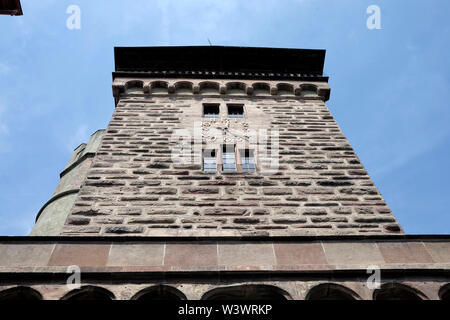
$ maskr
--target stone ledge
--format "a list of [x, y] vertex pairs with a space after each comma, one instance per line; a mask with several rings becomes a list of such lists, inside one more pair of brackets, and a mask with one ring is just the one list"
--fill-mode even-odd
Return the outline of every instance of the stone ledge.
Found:
[[394, 239], [383, 239], [379, 236], [357, 241], [354, 236], [339, 240], [333, 239], [285, 239], [284, 241], [267, 239], [263, 241], [245, 240], [211, 240], [205, 241], [172, 239], [158, 239], [158, 241], [141, 241], [133, 236], [133, 240], [126, 238], [119, 241], [109, 238], [98, 239], [86, 237], [56, 237], [52, 240], [35, 237], [0, 237], [0, 272], [26, 272], [37, 268], [43, 272], [52, 268], [73, 265], [103, 272], [112, 268], [116, 270], [138, 270], [142, 272], [153, 271], [157, 272], [210, 271], [218, 272], [227, 271], [284, 271], [297, 272], [301, 271], [354, 270], [365, 270], [373, 264], [383, 270], [420, 270], [424, 271], [450, 270], [450, 239], [443, 237], [427, 238], [398, 236]]
[[5, 243], [21, 243], [58, 242], [108, 242], [138, 242], [142, 243], [161, 242], [209, 242], [213, 241], [220, 242], [240, 241], [245, 242], [255, 242], [259, 241], [278, 242], [296, 242], [327, 241], [340, 241], [344, 242], [349, 241], [391, 241], [395, 242], [402, 241], [407, 241], [450, 242], [450, 235], [442, 234], [418, 234], [414, 235], [406, 234], [378, 234], [374, 235], [364, 234], [356, 235], [319, 235], [297, 236], [199, 236], [179, 237], [163, 236], [159, 237], [149, 236], [107, 236], [109, 237], [95, 235], [91, 236], [82, 235], [72, 236], [0, 236], [0, 244]]

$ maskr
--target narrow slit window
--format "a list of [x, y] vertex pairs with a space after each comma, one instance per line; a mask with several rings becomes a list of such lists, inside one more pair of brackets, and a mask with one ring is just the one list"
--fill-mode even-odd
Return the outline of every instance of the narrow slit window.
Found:
[[253, 150], [245, 149], [246, 150], [241, 150], [241, 159], [242, 171], [247, 172], [255, 172], [255, 167], [254, 152]]
[[244, 116], [244, 106], [241, 104], [229, 104], [227, 105], [228, 111], [228, 117], [231, 118], [243, 118]]
[[219, 104], [203, 104], [203, 114], [205, 118], [219, 118], [220, 109], [219, 108]]
[[236, 164], [235, 149], [234, 145], [225, 145], [223, 146], [222, 157], [222, 165], [223, 171], [229, 172], [234, 171], [236, 171]]
[[203, 171], [206, 172], [215, 172], [217, 171], [216, 152], [215, 150], [205, 150], [203, 154]]

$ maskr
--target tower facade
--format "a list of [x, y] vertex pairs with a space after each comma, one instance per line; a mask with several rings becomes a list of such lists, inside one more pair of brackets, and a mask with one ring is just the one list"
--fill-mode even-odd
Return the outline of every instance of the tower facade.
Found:
[[[322, 76], [325, 52], [318, 50], [265, 49], [212, 47], [188, 48], [116, 48], [116, 70], [114, 74], [113, 91], [117, 103], [114, 113], [82, 182], [77, 182], [80, 189], [64, 223], [51, 231], [53, 235], [113, 235], [122, 234], [152, 236], [285, 236], [331, 234], [401, 234], [402, 230], [325, 104], [330, 94], [327, 77]], [[40, 214], [34, 233], [38, 234], [42, 223], [38, 221], [54, 214]], [[176, 57], [166, 58], [178, 52]]]
[[[325, 51], [317, 50], [224, 47], [161, 47], [115, 48], [115, 70], [113, 77], [114, 112], [107, 128], [96, 132], [87, 144], [78, 147], [61, 175], [61, 181], [52, 197], [39, 212], [31, 237], [14, 239], [22, 244], [4, 242], [0, 246], [0, 262], [5, 261], [13, 272], [16, 267], [40, 267], [42, 277], [33, 281], [12, 282], [5, 286], [5, 296], [18, 296], [17, 285], [27, 283], [27, 292], [46, 298], [117, 298], [218, 299], [231, 298], [254, 299], [378, 299], [386, 298], [435, 299], [448, 297], [450, 246], [447, 236], [406, 236], [325, 104], [330, 96], [328, 78], [323, 75]], [[80, 266], [83, 287], [70, 291], [65, 288], [66, 266]], [[382, 270], [378, 285], [370, 286], [366, 280], [368, 268]], [[55, 269], [57, 275], [50, 281], [44, 274]], [[115, 280], [106, 286], [98, 284], [105, 277]]]

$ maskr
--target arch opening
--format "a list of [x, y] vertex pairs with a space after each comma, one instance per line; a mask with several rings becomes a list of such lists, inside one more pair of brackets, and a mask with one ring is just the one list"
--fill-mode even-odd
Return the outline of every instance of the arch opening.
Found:
[[75, 289], [66, 294], [62, 299], [63, 300], [86, 301], [105, 301], [114, 299], [114, 295], [108, 290], [100, 287], [92, 286], [84, 286], [79, 289]]
[[318, 95], [318, 88], [316, 85], [310, 84], [303, 84], [299, 87], [301, 88], [301, 96], [304, 97], [314, 97]]
[[439, 296], [441, 300], [450, 301], [450, 284], [446, 284], [448, 285], [444, 285], [439, 291]]
[[294, 89], [293, 85], [286, 83], [279, 83], [278, 85], [277, 83], [278, 95], [291, 95], [294, 93]]
[[168, 82], [164, 81], [155, 81], [150, 84], [151, 92], [152, 94], [159, 93], [167, 93], [168, 89]]
[[16, 287], [0, 291], [0, 301], [4, 302], [9, 301], [33, 301], [42, 300], [42, 295], [37, 291], [36, 290], [29, 287], [19, 286], [20, 287]]
[[357, 294], [350, 289], [341, 285], [329, 283], [321, 284], [312, 288], [308, 293], [305, 300], [355, 300], [359, 298]]
[[132, 300], [163, 300], [168, 301], [187, 300], [186, 296], [182, 292], [175, 288], [168, 286], [159, 285], [161, 286], [156, 286], [144, 289], [140, 291], [134, 296], [133, 295]]
[[245, 94], [246, 86], [246, 84], [242, 82], [231, 82], [226, 84], [227, 92], [227, 94]]
[[133, 81], [128, 81], [125, 85], [125, 93], [128, 94], [139, 93], [143, 93], [143, 81], [137, 80], [131, 80]]
[[375, 300], [423, 300], [424, 295], [417, 290], [408, 286], [402, 284], [396, 283], [389, 283], [383, 285], [378, 289], [374, 291], [373, 298]]
[[253, 90], [254, 95], [270, 95], [270, 85], [267, 83], [259, 82], [252, 84], [254, 92]]
[[210, 81], [204, 81], [199, 84], [199, 90], [201, 94], [210, 93], [219, 93], [219, 89], [220, 87], [219, 83]]
[[209, 291], [203, 295], [202, 300], [287, 300], [287, 297], [289, 297], [288, 293], [281, 289], [277, 287], [268, 285], [241, 285], [237, 286], [217, 288]]
[[193, 86], [192, 82], [186, 81], [180, 81], [175, 83], [175, 87], [176, 93], [181, 94], [192, 94], [193, 92]]

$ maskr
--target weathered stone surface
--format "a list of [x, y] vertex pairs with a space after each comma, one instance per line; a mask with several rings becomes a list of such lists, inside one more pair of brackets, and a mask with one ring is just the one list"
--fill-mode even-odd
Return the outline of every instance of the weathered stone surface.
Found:
[[251, 245], [241, 244], [235, 243], [237, 244], [218, 244], [218, 260], [219, 266], [242, 266], [244, 260], [251, 261], [256, 266], [260, 266], [275, 265], [275, 259], [274, 252], [272, 244], [259, 244]]
[[450, 263], [450, 252], [448, 244], [448, 242], [442, 241], [436, 241], [434, 242], [427, 242], [426, 241], [425, 246], [428, 252], [432, 257], [435, 262], [440, 263]]
[[345, 181], [327, 180], [320, 180], [322, 181], [317, 181], [318, 186], [333, 187], [348, 186], [353, 185], [353, 183], [349, 181]]
[[321, 243], [278, 243], [274, 244], [274, 248], [277, 261], [277, 265], [281, 266], [284, 265], [292, 266], [297, 265], [326, 265], [327, 261]]
[[105, 215], [109, 214], [110, 211], [97, 208], [91, 208], [87, 207], [85, 208], [76, 208], [72, 211], [72, 215], [89, 216], [98, 216]]
[[250, 180], [249, 182], [248, 180], [248, 185], [251, 186], [276, 186], [278, 183], [274, 181], [266, 180]]
[[219, 193], [219, 189], [217, 188], [208, 188], [204, 187], [202, 188], [189, 188], [182, 191], [183, 194], [217, 194]]
[[207, 208], [209, 209], [204, 209], [203, 211], [205, 215], [243, 215], [250, 211], [249, 210], [245, 208], [210, 208], [212, 209]]
[[172, 195], [177, 194], [177, 189], [175, 188], [148, 188], [144, 190], [146, 194], [167, 195]]
[[374, 243], [354, 242], [338, 243], [340, 242], [327, 242], [323, 244], [324, 249], [327, 259], [328, 263], [338, 265], [349, 265], [353, 264], [364, 265], [378, 265], [384, 263], [384, 260], [378, 248]]
[[105, 229], [105, 233], [118, 234], [127, 234], [138, 233], [142, 233], [146, 230], [142, 227], [138, 226], [128, 226], [124, 225], [126, 226], [106, 226]]
[[304, 218], [289, 218], [285, 217], [283, 218], [274, 218], [271, 220], [275, 223], [280, 224], [286, 224], [301, 223], [305, 223], [308, 221]]
[[51, 255], [48, 265], [53, 266], [69, 266], [73, 265], [82, 266], [105, 266], [108, 258], [110, 248], [110, 244], [94, 244], [57, 244]]
[[108, 266], [119, 266], [123, 267], [130, 266], [162, 266], [164, 257], [164, 248], [165, 244], [156, 243], [146, 244], [140, 244], [126, 243], [122, 244], [118, 243], [112, 245], [107, 263]]
[[390, 217], [377, 217], [363, 218], [357, 217], [359, 218], [354, 218], [354, 221], [358, 223], [384, 223], [395, 222], [395, 219]]
[[28, 244], [8, 243], [2, 243], [0, 246], [0, 267], [38, 266], [42, 266], [48, 263], [53, 250], [54, 250], [55, 244], [51, 243], [38, 244], [26, 243]]
[[167, 244], [165, 253], [164, 264], [167, 266], [175, 266], [179, 268], [180, 266], [191, 267], [198, 267], [202, 268], [209, 267], [218, 267], [217, 244], [210, 244], [206, 243], [204, 244]]
[[433, 259], [426, 249], [425, 244], [418, 242], [379, 242], [377, 245], [386, 263], [432, 263]]
[[150, 209], [146, 210], [146, 214], [151, 215], [176, 215], [185, 214], [186, 212], [187, 211], [180, 208], [168, 208], [166, 209]]
[[174, 223], [175, 221], [175, 219], [171, 218], [135, 218], [128, 220], [129, 225], [130, 224], [154, 224], [159, 223], [166, 224]]
[[[239, 99], [229, 96], [219, 98], [221, 117], [213, 120], [203, 118], [202, 103], [206, 101], [200, 86], [195, 99], [173, 95], [170, 99], [163, 96], [141, 95], [119, 101], [90, 168], [86, 168], [87, 174], [61, 234], [66, 234], [137, 235], [163, 234], [164, 228], [176, 235], [254, 235], [264, 232], [271, 235], [318, 234], [402, 233], [394, 217], [337, 125], [325, 104], [319, 99], [303, 99], [300, 95], [285, 100], [277, 95], [262, 98], [245, 95]], [[171, 135], [179, 129], [193, 130], [195, 121], [210, 127], [219, 126], [240, 131], [243, 127], [255, 130], [265, 129], [273, 139], [278, 129], [279, 152], [278, 165], [273, 167], [270, 144], [265, 153], [259, 151], [256, 159], [257, 171], [253, 173], [233, 172], [220, 172], [210, 173], [202, 172], [202, 156], [190, 153], [196, 141], [202, 143], [200, 150], [209, 147], [208, 133], [202, 138], [189, 141], [183, 146]], [[245, 118], [227, 121], [226, 104], [236, 102], [245, 104]], [[172, 162], [173, 154], [190, 156], [193, 161], [185, 164]], [[217, 221], [214, 217], [225, 217], [224, 221]], [[193, 216], [204, 220], [190, 220]]]
[[67, 224], [72, 225], [87, 225], [89, 224], [91, 219], [89, 218], [84, 217], [80, 217], [72, 216], [74, 217], [69, 217], [66, 222]]
[[260, 219], [256, 218], [253, 218], [248, 217], [244, 218], [237, 218], [233, 219], [233, 222], [239, 224], [256, 224], [260, 222]]
[[257, 209], [252, 209], [253, 214], [256, 215], [265, 215], [269, 214], [269, 211], [267, 209], [261, 208], [255, 208]]
[[263, 188], [263, 193], [266, 195], [289, 195], [293, 193], [291, 188]]

